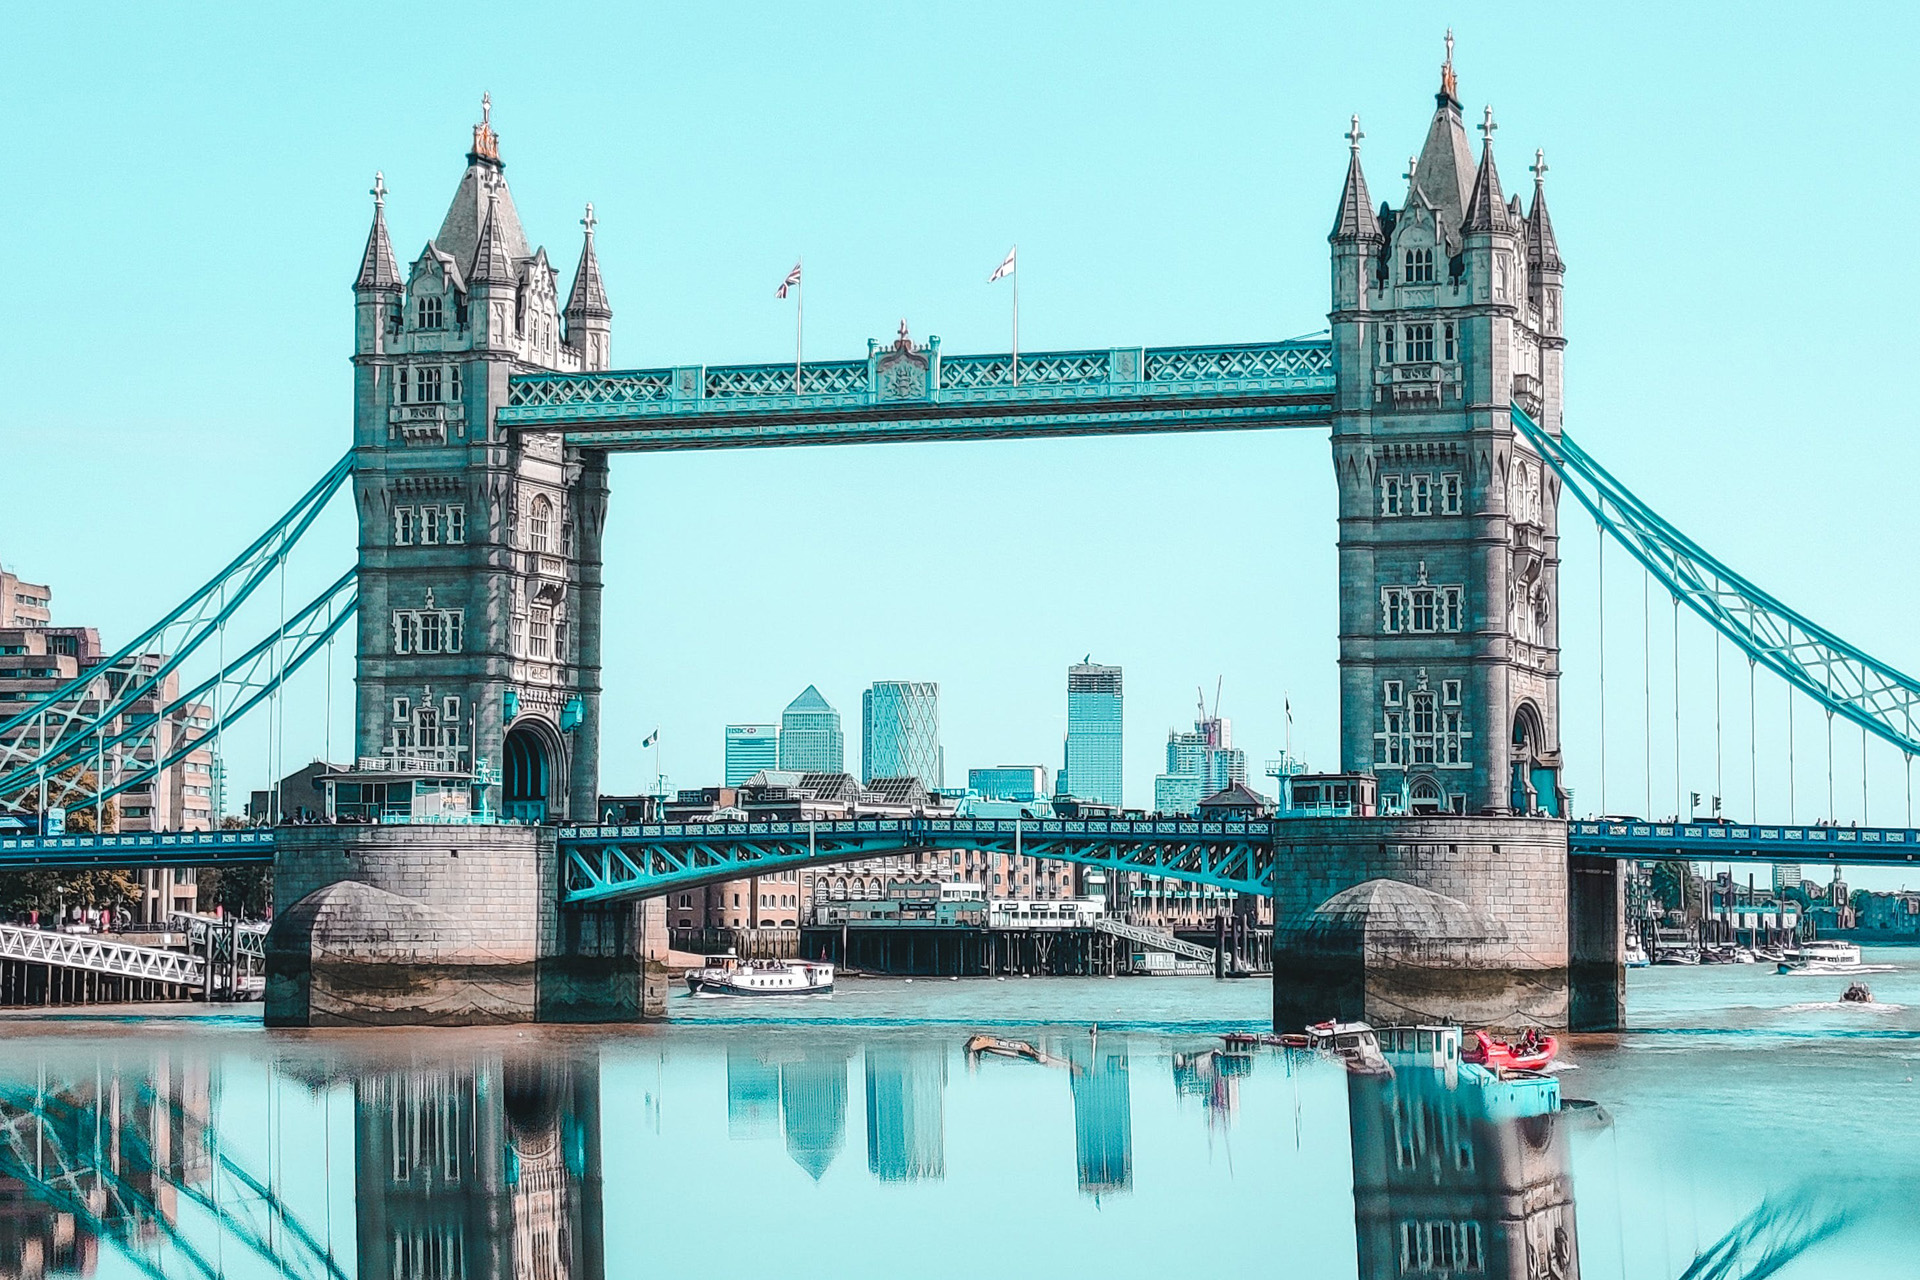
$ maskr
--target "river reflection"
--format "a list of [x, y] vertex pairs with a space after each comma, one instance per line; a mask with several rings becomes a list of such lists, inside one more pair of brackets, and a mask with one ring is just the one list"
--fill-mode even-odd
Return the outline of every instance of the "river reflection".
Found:
[[[1749, 1200], [1654, 1265], [1627, 1267], [1630, 1187], [1595, 1160], [1615, 1139], [1597, 1107], [1543, 1113], [1531, 1093], [1401, 1064], [1392, 1076], [1350, 1076], [1336, 1065], [1267, 1049], [1227, 1053], [1213, 1037], [1074, 1031], [1032, 1033], [1014, 1053], [972, 1054], [952, 1029], [741, 1029], [640, 1038], [560, 1033], [279, 1041], [10, 1041], [0, 1062], [0, 1276], [296, 1276], [324, 1280], [598, 1280], [611, 1273], [975, 1276], [988, 1254], [1018, 1253], [1026, 1270], [1092, 1269], [1113, 1277], [1181, 1275], [1197, 1238], [1229, 1270], [1381, 1280], [1444, 1275], [1573, 1280], [1582, 1273], [1582, 1222], [1618, 1235], [1602, 1245], [1603, 1274], [1735, 1278], [1756, 1258], [1786, 1259], [1842, 1229], [1843, 1218], [1783, 1199]], [[1576, 1209], [1576, 1169], [1581, 1149], [1607, 1214]]]

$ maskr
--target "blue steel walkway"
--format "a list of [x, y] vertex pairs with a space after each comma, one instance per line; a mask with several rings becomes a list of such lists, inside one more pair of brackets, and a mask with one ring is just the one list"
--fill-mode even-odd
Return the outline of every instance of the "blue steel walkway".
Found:
[[923, 346], [873, 344], [866, 359], [793, 365], [696, 366], [577, 374], [529, 374], [511, 378], [508, 404], [495, 415], [503, 428], [562, 432], [570, 444], [618, 452], [942, 440], [1045, 438], [1124, 433], [1329, 426], [1333, 409], [1334, 369], [1329, 341], [1321, 337], [1272, 343], [1021, 353], [1017, 381], [1011, 354], [944, 356], [935, 338]]

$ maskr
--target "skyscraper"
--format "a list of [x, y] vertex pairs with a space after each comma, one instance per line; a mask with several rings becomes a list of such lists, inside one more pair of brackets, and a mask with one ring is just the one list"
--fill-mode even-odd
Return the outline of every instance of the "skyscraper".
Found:
[[779, 731], [777, 726], [769, 724], [734, 724], [725, 727], [725, 786], [738, 786], [763, 770], [779, 768]]
[[975, 768], [968, 770], [968, 790], [981, 798], [1023, 802], [1036, 800], [1048, 794], [1047, 769], [1042, 765], [1002, 765], [993, 767]]
[[873, 684], [863, 696], [862, 781], [891, 777], [916, 777], [931, 791], [944, 786], [943, 752], [939, 742], [937, 682], [880, 681]]
[[1245, 751], [1232, 747], [1230, 721], [1216, 713], [1208, 716], [1204, 706], [1191, 732], [1169, 731], [1166, 752], [1166, 772], [1155, 778], [1155, 812], [1170, 814], [1191, 814], [1201, 800], [1237, 783], [1245, 784], [1247, 777]]
[[844, 738], [839, 714], [811, 683], [782, 713], [779, 735], [779, 768], [802, 772], [839, 773], [844, 771]]
[[1119, 666], [1105, 666], [1088, 661], [1068, 667], [1068, 725], [1066, 747], [1066, 771], [1074, 798], [1117, 806], [1122, 804], [1122, 739], [1123, 717], [1122, 671]]

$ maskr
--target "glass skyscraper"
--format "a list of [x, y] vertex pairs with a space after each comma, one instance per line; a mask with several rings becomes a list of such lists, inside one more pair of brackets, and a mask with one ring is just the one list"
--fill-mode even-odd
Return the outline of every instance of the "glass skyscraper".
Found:
[[1122, 761], [1123, 707], [1122, 668], [1086, 662], [1071, 665], [1068, 670], [1068, 722], [1065, 759], [1067, 782], [1073, 798], [1116, 806], [1122, 805]]
[[981, 798], [1023, 802], [1035, 800], [1047, 796], [1047, 769], [1041, 765], [1003, 765], [993, 767], [973, 768], [968, 771], [968, 790]]
[[724, 786], [738, 786], [763, 770], [774, 769], [779, 766], [779, 732], [777, 726], [769, 724], [737, 724], [725, 726], [725, 757]]
[[940, 790], [944, 784], [943, 752], [939, 742], [938, 709], [938, 684], [931, 682], [882, 681], [875, 683], [863, 694], [862, 781], [870, 784], [875, 778], [914, 777], [930, 790]]
[[839, 773], [845, 770], [844, 738], [839, 714], [811, 683], [782, 713], [779, 735], [779, 768], [798, 772]]
[[1230, 721], [1217, 715], [1208, 716], [1203, 713], [1191, 732], [1170, 731], [1166, 747], [1167, 771], [1155, 778], [1155, 812], [1166, 814], [1193, 814], [1200, 801], [1237, 783], [1244, 784], [1247, 779], [1245, 752], [1231, 745]]

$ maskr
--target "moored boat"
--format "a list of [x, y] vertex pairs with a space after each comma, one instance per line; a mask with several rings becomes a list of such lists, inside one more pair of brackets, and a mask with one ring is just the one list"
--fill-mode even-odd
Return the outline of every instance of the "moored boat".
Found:
[[1558, 1050], [1558, 1039], [1551, 1034], [1541, 1035], [1531, 1031], [1520, 1042], [1511, 1042], [1497, 1038], [1484, 1031], [1474, 1031], [1469, 1033], [1461, 1049], [1462, 1061], [1495, 1069], [1516, 1069], [1530, 1071], [1542, 1071], [1552, 1064]]
[[743, 961], [729, 954], [711, 958], [705, 967], [687, 971], [686, 978], [690, 993], [699, 995], [785, 996], [831, 993], [834, 979], [834, 966], [825, 962], [773, 960]]
[[1309, 1026], [1301, 1033], [1287, 1033], [1280, 1036], [1280, 1043], [1286, 1048], [1326, 1054], [1341, 1059], [1350, 1071], [1366, 1074], [1388, 1072], [1390, 1068], [1381, 1053], [1376, 1035], [1371, 1026], [1363, 1022], [1341, 1022], [1329, 1020]]

